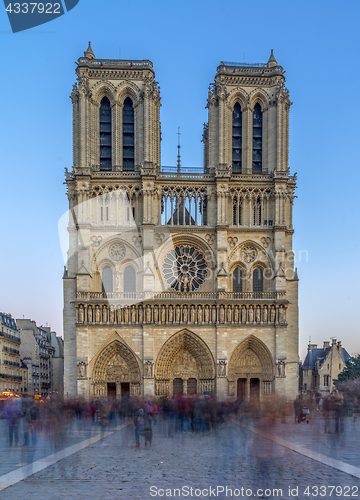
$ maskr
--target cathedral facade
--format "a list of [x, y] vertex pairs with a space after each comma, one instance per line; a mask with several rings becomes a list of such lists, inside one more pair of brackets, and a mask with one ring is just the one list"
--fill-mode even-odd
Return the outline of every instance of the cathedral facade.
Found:
[[147, 60], [118, 60], [96, 59], [90, 46], [76, 64], [77, 81], [71, 93], [73, 108], [73, 169], [65, 172], [69, 205], [69, 251], [64, 277], [65, 394], [91, 397], [211, 393], [225, 399], [260, 400], [276, 394], [296, 397], [298, 385], [298, 279], [294, 267], [292, 214], [296, 176], [290, 176], [288, 164], [288, 122], [290, 101], [283, 70], [272, 53], [266, 64], [220, 63], [207, 97], [208, 121], [203, 130], [204, 164], [199, 170], [182, 168], [179, 156], [177, 167], [167, 168], [161, 165], [160, 91], [151, 62]]

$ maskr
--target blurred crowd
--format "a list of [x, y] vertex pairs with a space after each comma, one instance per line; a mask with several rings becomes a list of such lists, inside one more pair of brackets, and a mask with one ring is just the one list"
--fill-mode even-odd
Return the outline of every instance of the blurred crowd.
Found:
[[324, 421], [324, 432], [343, 432], [343, 417], [349, 414], [350, 407], [355, 419], [359, 410], [357, 402], [353, 402], [351, 406], [341, 395], [337, 394], [326, 398], [298, 396], [294, 402], [289, 402], [284, 398], [269, 398], [262, 402], [245, 403], [221, 401], [208, 393], [193, 396], [179, 395], [172, 398], [166, 396], [156, 399], [152, 397], [125, 397], [121, 399], [96, 399], [89, 401], [80, 398], [63, 400], [57, 394], [45, 401], [38, 401], [28, 398], [9, 397], [0, 408], [1, 416], [7, 428], [8, 446], [35, 446], [40, 432], [52, 437], [53, 444], [60, 446], [64, 433], [69, 426], [74, 425], [79, 429], [93, 431], [97, 429], [104, 430], [125, 423], [132, 425], [135, 431], [135, 444], [139, 447], [143, 437], [146, 446], [151, 446], [155, 424], [163, 436], [170, 437], [177, 433], [191, 433], [195, 435], [216, 433], [221, 426], [225, 425], [230, 416], [239, 419], [254, 419], [258, 421], [286, 423], [291, 422], [310, 422], [313, 417], [322, 417]]

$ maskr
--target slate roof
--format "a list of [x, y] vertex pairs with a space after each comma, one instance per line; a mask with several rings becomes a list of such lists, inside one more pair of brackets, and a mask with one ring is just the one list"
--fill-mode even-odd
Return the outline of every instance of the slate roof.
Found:
[[[319, 367], [321, 367], [325, 359], [330, 351], [332, 347], [331, 346], [324, 348], [309, 349], [305, 359], [302, 366], [303, 369], [315, 369], [315, 364], [316, 358], [319, 358]], [[345, 364], [351, 357], [345, 348], [341, 347], [341, 356]]]

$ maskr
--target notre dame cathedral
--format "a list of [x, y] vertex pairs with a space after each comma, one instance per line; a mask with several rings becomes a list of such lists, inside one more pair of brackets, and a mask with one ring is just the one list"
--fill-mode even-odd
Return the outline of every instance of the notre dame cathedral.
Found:
[[65, 173], [69, 203], [69, 252], [63, 279], [64, 287], [65, 394], [92, 397], [211, 393], [225, 399], [258, 401], [276, 394], [294, 398], [298, 390], [298, 280], [294, 267], [292, 211], [297, 177], [289, 175], [288, 158], [290, 101], [283, 70], [272, 53], [267, 63], [252, 64], [220, 62], [207, 96], [208, 122], [203, 129], [204, 165], [196, 169], [181, 166], [167, 167], [161, 165], [160, 91], [151, 61], [97, 59], [90, 45], [77, 62], [77, 80], [71, 94], [73, 109], [73, 168]]

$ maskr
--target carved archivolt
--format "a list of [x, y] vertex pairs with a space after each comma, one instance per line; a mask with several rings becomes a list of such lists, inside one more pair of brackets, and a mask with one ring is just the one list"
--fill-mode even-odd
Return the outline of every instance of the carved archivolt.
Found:
[[167, 340], [161, 349], [157, 357], [155, 365], [155, 378], [160, 379], [171, 379], [172, 367], [180, 353], [186, 352], [195, 362], [197, 366], [199, 379], [215, 379], [215, 365], [213, 357], [206, 343], [197, 335], [187, 330], [184, 330], [174, 335]]
[[261, 380], [272, 380], [274, 376], [274, 364], [272, 356], [266, 345], [259, 339], [253, 335], [250, 335], [239, 344], [235, 349], [230, 359], [228, 371], [228, 379], [235, 379], [248, 376], [259, 378]]
[[114, 382], [118, 381], [124, 382], [139, 383], [141, 378], [141, 373], [139, 365], [134, 353], [132, 351], [125, 343], [119, 340], [114, 340], [100, 351], [94, 363], [93, 376], [93, 382], [97, 383]]

